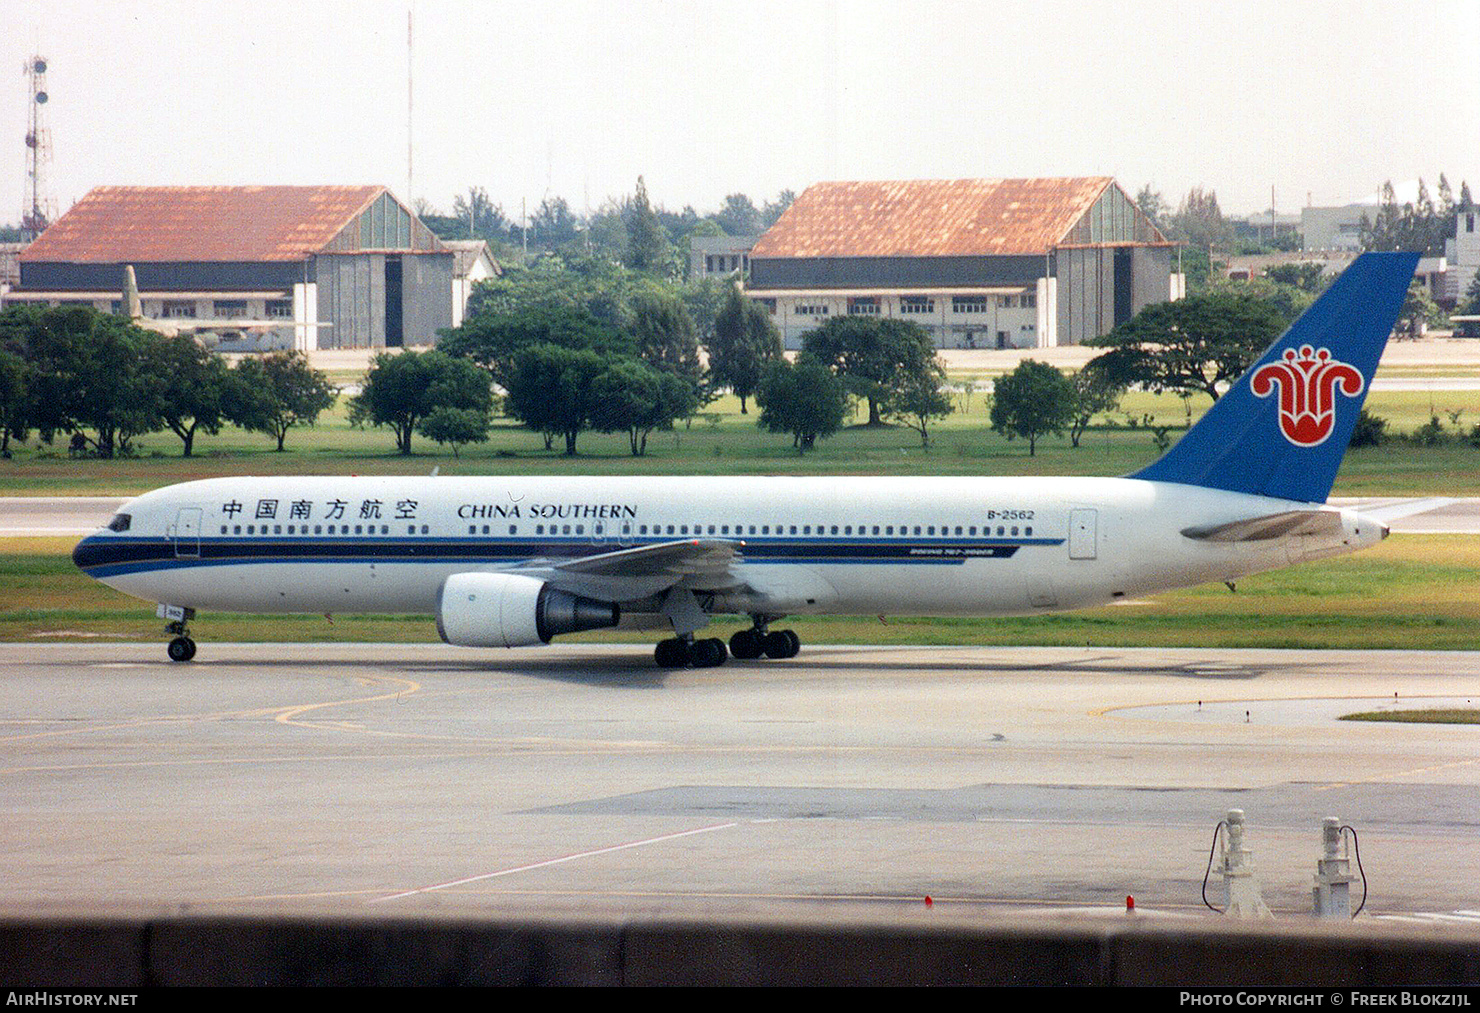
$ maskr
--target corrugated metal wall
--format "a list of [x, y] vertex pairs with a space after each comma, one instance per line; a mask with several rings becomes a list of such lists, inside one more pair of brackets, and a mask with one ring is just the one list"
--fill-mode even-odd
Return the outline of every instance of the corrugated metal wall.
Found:
[[[1129, 288], [1130, 306], [1121, 306], [1120, 318], [1125, 319], [1151, 304], [1168, 300], [1171, 250], [1167, 247], [1130, 247], [1095, 247], [1060, 249], [1057, 253], [1058, 344], [1076, 344], [1109, 332], [1116, 323], [1116, 285], [1115, 264], [1117, 250], [1129, 251], [1130, 271]], [[1122, 301], [1126, 294], [1126, 286], [1121, 284]]]
[[319, 344], [320, 348], [354, 348], [383, 347], [385, 338], [384, 317], [385, 298], [384, 283], [384, 256], [379, 254], [361, 255], [320, 255], [315, 258], [318, 287], [318, 318], [333, 325], [320, 331]]
[[454, 254], [427, 254], [402, 257], [404, 326], [403, 335], [405, 345], [429, 345], [435, 343], [438, 330], [452, 327], [452, 294], [454, 267]]
[[[333, 326], [320, 331], [319, 348], [360, 348], [385, 346], [386, 279], [385, 254], [368, 254], [322, 254], [316, 257], [319, 319], [330, 321]], [[426, 345], [434, 343], [439, 329], [452, 327], [453, 253], [402, 255], [402, 332], [404, 345]]]

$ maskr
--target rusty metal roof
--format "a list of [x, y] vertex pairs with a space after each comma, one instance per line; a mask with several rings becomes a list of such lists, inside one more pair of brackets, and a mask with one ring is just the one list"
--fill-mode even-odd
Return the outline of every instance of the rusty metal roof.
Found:
[[322, 249], [360, 212], [387, 188], [380, 186], [196, 186], [152, 187], [108, 186], [93, 189], [24, 251], [23, 261], [82, 263], [124, 263], [213, 261], [257, 262], [299, 260]]
[[807, 188], [753, 248], [751, 258], [1027, 255], [1048, 253], [1114, 181], [1110, 176], [1075, 178], [979, 179], [853, 182], [822, 182]]

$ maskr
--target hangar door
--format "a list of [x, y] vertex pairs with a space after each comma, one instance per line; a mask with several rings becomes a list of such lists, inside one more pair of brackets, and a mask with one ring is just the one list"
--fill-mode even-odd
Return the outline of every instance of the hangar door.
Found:
[[1070, 512], [1069, 555], [1071, 559], [1097, 559], [1097, 511], [1093, 509], [1075, 509]]

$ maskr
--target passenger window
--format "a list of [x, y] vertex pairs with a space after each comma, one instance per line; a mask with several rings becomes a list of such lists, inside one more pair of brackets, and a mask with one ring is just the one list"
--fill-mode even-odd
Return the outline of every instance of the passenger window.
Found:
[[429, 525], [423, 524], [421, 527], [421, 534], [429, 534]]
[[509, 525], [509, 534], [513, 535], [517, 534], [517, 525]]
[[933, 536], [935, 533], [935, 527], [930, 525], [927, 529], [927, 534]]
[[1032, 527], [1026, 527], [1025, 530], [1025, 536], [1031, 537], [1033, 533]]
[[223, 525], [221, 527], [221, 534], [224, 535], [228, 532], [227, 526]]
[[1016, 537], [1019, 533], [1019, 529], [1016, 525], [1011, 528], [1011, 535]]
[[584, 526], [579, 524], [575, 526], [575, 534], [579, 535], [584, 533]]
[[837, 535], [839, 530], [837, 525], [832, 525], [830, 529], [830, 534]]

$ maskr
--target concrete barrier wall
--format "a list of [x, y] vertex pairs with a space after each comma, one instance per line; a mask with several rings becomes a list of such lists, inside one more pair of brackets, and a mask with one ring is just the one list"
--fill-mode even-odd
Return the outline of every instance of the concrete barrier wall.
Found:
[[550, 924], [417, 919], [369, 920], [181, 916], [131, 919], [0, 919], [0, 983], [7, 987], [131, 988], [159, 985], [820, 984], [1073, 984], [1213, 986], [1301, 985], [1330, 986], [1472, 985], [1480, 982], [1480, 933], [1404, 926], [1240, 925], [1216, 921], [1185, 923], [1083, 919], [996, 921], [989, 924], [893, 925], [690, 922], [632, 922], [620, 924]]

